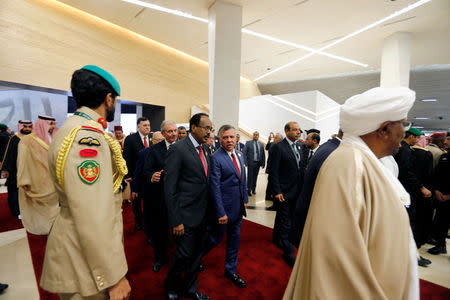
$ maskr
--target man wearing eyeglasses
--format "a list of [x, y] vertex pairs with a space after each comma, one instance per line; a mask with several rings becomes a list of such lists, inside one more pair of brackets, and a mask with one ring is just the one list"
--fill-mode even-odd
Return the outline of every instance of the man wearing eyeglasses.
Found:
[[[165, 199], [167, 205], [169, 225], [172, 229], [177, 243], [177, 248], [165, 280], [165, 286], [167, 299], [179, 299], [180, 294], [187, 298], [194, 299], [210, 299], [206, 295], [198, 291], [197, 273], [200, 265], [206, 229], [206, 211], [209, 195], [209, 168], [210, 162], [207, 148], [204, 144], [212, 133], [212, 123], [207, 114], [199, 113], [192, 116], [190, 120], [190, 131], [187, 137], [173, 144], [168, 151], [165, 165], [163, 182]], [[184, 279], [181, 292], [178, 290], [179, 282], [184, 271]]]

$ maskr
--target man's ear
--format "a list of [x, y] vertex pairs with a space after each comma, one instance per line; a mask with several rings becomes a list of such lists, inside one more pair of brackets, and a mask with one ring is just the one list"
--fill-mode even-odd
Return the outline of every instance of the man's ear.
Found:
[[379, 135], [386, 136], [388, 132], [388, 127], [391, 122], [389, 121], [385, 121], [387, 122], [383, 122], [378, 129], [377, 132]]
[[108, 93], [105, 98], [105, 103], [107, 107], [108, 107], [114, 104], [114, 98], [112, 94], [113, 93]]

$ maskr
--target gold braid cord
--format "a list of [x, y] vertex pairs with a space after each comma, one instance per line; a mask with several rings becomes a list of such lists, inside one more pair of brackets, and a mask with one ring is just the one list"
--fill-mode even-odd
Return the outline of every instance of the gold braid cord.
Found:
[[[120, 145], [117, 141], [111, 138], [106, 132], [102, 132], [111, 149], [113, 153], [116, 169], [116, 171], [113, 177], [117, 177], [114, 182], [113, 187], [114, 193], [117, 192], [121, 185], [122, 181], [124, 177], [128, 172], [125, 160], [123, 158]], [[56, 173], [59, 185], [64, 188], [64, 170], [68, 155], [70, 149], [73, 143], [78, 132], [83, 126], [77, 126], [71, 130], [69, 134], [64, 139], [58, 153], [56, 163]]]

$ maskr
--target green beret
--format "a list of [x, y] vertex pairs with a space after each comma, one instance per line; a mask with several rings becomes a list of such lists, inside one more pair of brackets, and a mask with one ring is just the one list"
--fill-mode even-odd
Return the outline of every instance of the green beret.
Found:
[[413, 127], [412, 127], [407, 131], [409, 132], [415, 136], [420, 136], [425, 134], [418, 129]]
[[118, 82], [113, 75], [112, 75], [106, 71], [99, 67], [94, 65], [87, 65], [82, 68], [82, 69], [91, 71], [92, 72], [100, 76], [108, 82], [117, 94], [118, 95], [120, 96], [120, 86]]
[[8, 126], [6, 124], [0, 123], [0, 129], [4, 131], [7, 130]]

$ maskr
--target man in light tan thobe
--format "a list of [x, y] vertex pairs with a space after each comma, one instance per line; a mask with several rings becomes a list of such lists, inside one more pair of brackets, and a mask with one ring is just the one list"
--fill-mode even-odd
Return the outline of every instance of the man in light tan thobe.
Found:
[[49, 139], [53, 136], [56, 131], [55, 126], [55, 118], [46, 116], [39, 116], [35, 124], [33, 133], [23, 136], [18, 146], [17, 167], [17, 185], [19, 189], [19, 204], [22, 222], [26, 230], [30, 233], [38, 235], [46, 235], [48, 234], [59, 211], [58, 197], [51, 179], [48, 166], [48, 159]]
[[351, 98], [341, 107], [340, 124], [344, 137], [339, 147], [329, 156], [320, 169], [315, 185], [301, 243], [296, 261], [283, 299], [396, 299], [419, 299], [416, 248], [410, 229], [408, 217], [403, 204], [409, 202], [409, 196], [400, 183], [381, 163], [378, 159], [390, 155], [399, 146], [404, 134], [403, 124], [408, 112], [414, 103], [415, 93], [407, 88], [376, 88]]

